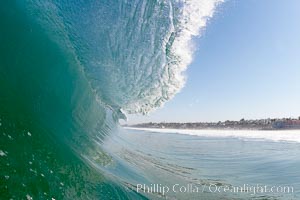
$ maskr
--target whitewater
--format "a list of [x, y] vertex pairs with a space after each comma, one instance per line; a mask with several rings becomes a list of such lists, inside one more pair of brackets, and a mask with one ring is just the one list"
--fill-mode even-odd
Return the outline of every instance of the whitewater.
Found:
[[260, 140], [268, 140], [278, 142], [295, 142], [300, 143], [300, 131], [298, 130], [278, 130], [274, 131], [270, 130], [215, 130], [209, 129], [205, 130], [185, 129], [171, 129], [149, 128], [140, 128], [126, 127], [126, 129], [133, 130], [140, 130], [153, 132], [164, 133], [171, 133], [191, 135], [195, 136], [214, 137], [228, 137], [237, 138], [245, 140], [249, 139]]

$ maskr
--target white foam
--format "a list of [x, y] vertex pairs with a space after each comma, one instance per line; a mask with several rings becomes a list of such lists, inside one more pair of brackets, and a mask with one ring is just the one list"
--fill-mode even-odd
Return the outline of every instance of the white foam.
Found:
[[175, 55], [176, 56], [180, 57], [181, 63], [181, 70], [185, 70], [185, 69], [191, 62], [194, 49], [193, 48], [193, 44], [190, 43], [193, 37], [200, 35], [201, 30], [206, 26], [208, 19], [212, 17], [215, 10], [216, 4], [223, 2], [223, 0], [178, 0], [178, 2], [182, 2], [182, 7], [180, 21], [179, 25], [180, 27], [179, 33], [175, 40], [173, 45], [172, 50]]
[[148, 128], [128, 128], [128, 127], [125, 129], [140, 130], [161, 133], [173, 133], [189, 135], [207, 137], [219, 137], [224, 138], [228, 137], [246, 139], [254, 139], [269, 140], [279, 142], [279, 141], [294, 142], [300, 143], [300, 130], [245, 130], [199, 130], [177, 129], [170, 129]]

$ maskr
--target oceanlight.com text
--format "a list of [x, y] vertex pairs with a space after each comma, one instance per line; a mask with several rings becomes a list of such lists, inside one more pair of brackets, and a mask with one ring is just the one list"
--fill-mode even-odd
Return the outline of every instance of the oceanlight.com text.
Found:
[[154, 184], [137, 184], [135, 188], [136, 192], [141, 193], [158, 193], [164, 195], [168, 193], [201, 193], [205, 192], [216, 193], [242, 193], [251, 195], [271, 193], [276, 194], [285, 194], [294, 193], [294, 187], [285, 185], [281, 186], [281, 185], [274, 186], [270, 185], [266, 185], [256, 184], [257, 185], [244, 184], [240, 186], [225, 185], [219, 184], [204, 184], [200, 185], [192, 184], [176, 184], [172, 185]]

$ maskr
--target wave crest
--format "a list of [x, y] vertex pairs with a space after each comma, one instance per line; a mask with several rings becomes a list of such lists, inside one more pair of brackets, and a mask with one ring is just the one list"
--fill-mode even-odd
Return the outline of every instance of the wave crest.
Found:
[[201, 30], [205, 27], [208, 19], [212, 17], [216, 6], [219, 3], [223, 0], [198, 0], [184, 1], [178, 0], [180, 1], [168, 1], [169, 11], [169, 30], [166, 34], [161, 45], [161, 57], [163, 57], [164, 62], [157, 66], [148, 66], [154, 68], [153, 73], [161, 72], [160, 76], [160, 80], [156, 83], [149, 84], [147, 88], [143, 90], [143, 95], [135, 99], [124, 106], [125, 110], [130, 113], [147, 113], [152, 110], [163, 105], [167, 101], [171, 99], [184, 86], [185, 80], [183, 73], [191, 62], [194, 50], [192, 42], [193, 37], [200, 35]]

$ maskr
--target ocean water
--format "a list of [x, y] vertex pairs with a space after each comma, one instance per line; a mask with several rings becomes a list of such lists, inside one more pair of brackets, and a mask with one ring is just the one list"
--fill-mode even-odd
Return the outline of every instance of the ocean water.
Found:
[[[299, 141], [300, 135], [300, 131], [263, 131], [197, 130], [155, 129], [150, 129], [128, 128], [111, 138], [106, 145], [110, 146], [114, 146], [114, 155], [119, 158], [126, 161], [126, 165], [139, 174], [130, 176], [138, 176], [142, 178], [134, 184], [146, 183], [146, 187], [155, 184], [161, 184], [161, 188], [164, 186], [170, 190], [164, 194], [167, 199], [300, 199], [300, 145]], [[281, 136], [287, 136], [292, 133], [294, 140], [278, 140], [277, 138]], [[138, 191], [149, 196], [148, 190], [144, 191], [143, 188]], [[160, 195], [158, 190], [156, 196]], [[156, 199], [153, 195], [151, 198]], [[130, 145], [130, 149], [126, 148]], [[255, 187], [259, 189], [252, 189]]]
[[[60, 0], [2, 0], [0, 4], [0, 178], [0, 199], [181, 199], [216, 199], [249, 198], [243, 194], [226, 194], [212, 193], [205, 188], [201, 193], [186, 193], [139, 192], [140, 183], [165, 185], [191, 183], [201, 186], [213, 183], [219, 186], [257, 183], [293, 184], [295, 191], [299, 184], [298, 142], [248, 142], [227, 137], [227, 139], [208, 139], [203, 136], [163, 133], [154, 133], [138, 130], [126, 130], [121, 128], [118, 121], [130, 113], [146, 113], [159, 107], [169, 100], [183, 87], [185, 79], [184, 71], [192, 59], [194, 47], [192, 38], [199, 36], [214, 13], [221, 0], [176, 0], [152, 1], [144, 0], [122, 1], [92, 0], [82, 1]], [[274, 198], [292, 199], [298, 197], [296, 192], [286, 196], [275, 195]]]

